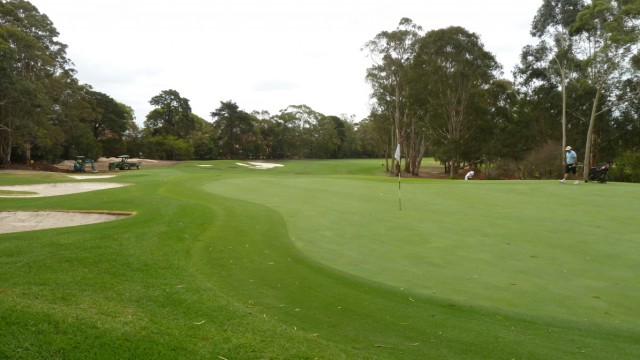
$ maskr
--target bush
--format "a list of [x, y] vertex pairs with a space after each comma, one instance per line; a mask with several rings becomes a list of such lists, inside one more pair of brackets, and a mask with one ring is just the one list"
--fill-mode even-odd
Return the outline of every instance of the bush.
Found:
[[609, 178], [614, 181], [631, 182], [637, 183], [640, 182], [640, 153], [628, 151], [616, 159], [613, 166], [609, 172]]
[[560, 150], [562, 147], [559, 142], [549, 141], [540, 148], [534, 150], [527, 155], [523, 161], [521, 166], [523, 178], [530, 179], [540, 179], [561, 178], [563, 175], [563, 159]]
[[484, 171], [485, 175], [485, 179], [492, 180], [503, 180], [520, 179], [521, 175], [518, 167], [518, 163], [514, 160], [508, 159], [501, 159], [485, 165]]

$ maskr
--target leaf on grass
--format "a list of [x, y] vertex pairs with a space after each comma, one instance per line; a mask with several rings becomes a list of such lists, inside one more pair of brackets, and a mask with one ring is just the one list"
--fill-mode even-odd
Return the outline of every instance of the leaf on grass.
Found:
[[206, 321], [204, 320], [200, 322], [194, 322], [195, 325], [200, 325], [204, 323]]

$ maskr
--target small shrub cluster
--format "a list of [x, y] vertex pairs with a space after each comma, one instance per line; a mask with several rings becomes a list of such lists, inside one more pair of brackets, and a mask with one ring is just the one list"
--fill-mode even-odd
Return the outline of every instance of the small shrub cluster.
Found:
[[521, 179], [521, 172], [517, 162], [515, 160], [507, 159], [501, 159], [490, 163], [492, 164], [485, 165], [484, 174], [485, 172], [485, 179], [494, 180], [502, 180], [517, 179]]
[[632, 182], [636, 183], [640, 182], [640, 153], [628, 151], [616, 159], [613, 166], [608, 174], [611, 181]]
[[563, 159], [560, 150], [562, 147], [560, 143], [553, 141], [549, 141], [540, 148], [532, 151], [526, 156], [521, 165], [523, 178], [528, 179], [540, 179], [561, 178], [563, 174]]

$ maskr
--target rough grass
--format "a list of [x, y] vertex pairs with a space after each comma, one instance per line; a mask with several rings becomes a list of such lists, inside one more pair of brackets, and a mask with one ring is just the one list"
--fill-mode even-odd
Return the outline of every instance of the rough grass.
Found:
[[[467, 359], [490, 358], [521, 359], [635, 359], [640, 352], [635, 336], [639, 316], [632, 310], [640, 295], [636, 279], [640, 271], [632, 256], [638, 253], [637, 186], [618, 183], [563, 185], [553, 182], [518, 182], [402, 180], [402, 211], [398, 210], [397, 179], [384, 176], [380, 160], [287, 162], [284, 168], [262, 170], [240, 168], [232, 162], [211, 162], [207, 169], [191, 164], [124, 174], [115, 179], [135, 186], [53, 198], [2, 199], [0, 210], [48, 209], [133, 211], [136, 216], [104, 224], [0, 236], [0, 358], [75, 358], [346, 359]], [[0, 183], [9, 185], [31, 181], [0, 174]]]

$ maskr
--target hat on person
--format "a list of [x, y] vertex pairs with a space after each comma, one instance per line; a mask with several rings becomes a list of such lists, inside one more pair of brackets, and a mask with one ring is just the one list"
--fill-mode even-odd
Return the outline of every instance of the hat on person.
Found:
[[565, 149], [565, 151], [569, 151], [572, 150], [571, 146], [567, 146]]

